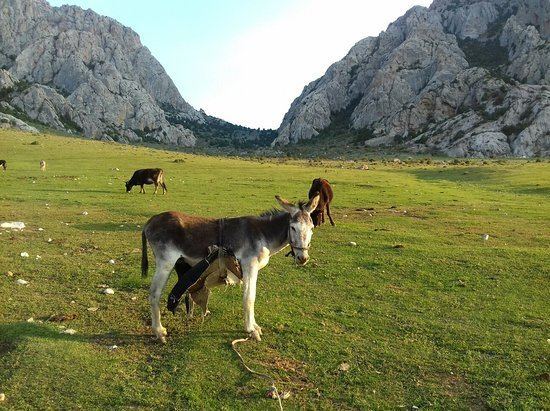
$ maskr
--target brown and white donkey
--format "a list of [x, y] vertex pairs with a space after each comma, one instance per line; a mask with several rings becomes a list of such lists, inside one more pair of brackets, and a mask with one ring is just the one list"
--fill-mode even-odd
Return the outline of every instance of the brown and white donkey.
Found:
[[216, 244], [230, 249], [240, 262], [243, 276], [243, 302], [245, 331], [256, 340], [261, 340], [262, 330], [255, 320], [254, 309], [258, 271], [267, 265], [271, 256], [279, 252], [289, 245], [294, 252], [294, 261], [300, 265], [305, 265], [309, 259], [309, 252], [313, 229], [313, 224], [310, 214], [316, 207], [320, 196], [312, 197], [308, 203], [293, 204], [276, 196], [278, 202], [284, 211], [275, 210], [266, 212], [258, 216], [248, 216], [228, 218], [222, 220], [188, 215], [174, 211], [161, 213], [152, 217], [145, 225], [142, 232], [142, 273], [146, 273], [148, 265], [147, 250], [147, 242], [151, 247], [155, 256], [156, 268], [150, 289], [150, 299], [153, 331], [162, 342], [166, 341], [167, 330], [161, 325], [160, 310], [160, 298], [169, 276], [177, 261], [181, 258], [189, 265], [194, 265], [207, 255], [209, 246]]

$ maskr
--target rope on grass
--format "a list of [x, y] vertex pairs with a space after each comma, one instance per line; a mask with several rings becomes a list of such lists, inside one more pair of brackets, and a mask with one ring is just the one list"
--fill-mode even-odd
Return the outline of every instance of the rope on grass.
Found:
[[249, 340], [249, 337], [246, 338], [236, 339], [231, 342], [232, 347], [236, 354], [237, 354], [246, 370], [253, 374], [260, 376], [267, 379], [271, 382], [271, 389], [275, 394], [278, 401], [280, 411], [283, 411], [283, 407], [280, 394], [275, 385], [275, 381], [270, 375], [258, 372], [250, 368], [245, 362], [242, 356], [236, 348], [236, 344], [245, 342]]

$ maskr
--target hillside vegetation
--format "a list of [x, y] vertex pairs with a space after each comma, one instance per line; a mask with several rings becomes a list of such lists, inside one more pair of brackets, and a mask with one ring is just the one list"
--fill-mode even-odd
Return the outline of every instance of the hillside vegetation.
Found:
[[[263, 342], [239, 346], [250, 366], [275, 376], [278, 388], [292, 392], [284, 403], [286, 409], [412, 409], [544, 409], [550, 402], [548, 358], [550, 346], [548, 296], [550, 257], [550, 163], [533, 161], [414, 162], [407, 164], [371, 161], [368, 170], [357, 170], [357, 163], [281, 160], [263, 161], [210, 157], [41, 134], [35, 135], [0, 130], [0, 158], [8, 160], [7, 172], [0, 171], [0, 221], [23, 221], [28, 226], [22, 231], [0, 230], [0, 392], [7, 396], [0, 409], [276, 409], [276, 402], [264, 397], [269, 384], [247, 373], [230, 347], [231, 340], [244, 336], [240, 287], [215, 290], [209, 306], [213, 314], [202, 323], [198, 316], [189, 322], [162, 309], [163, 321], [169, 332], [167, 345], [160, 344], [151, 336], [148, 297], [152, 266], [147, 279], [140, 277], [140, 228], [152, 214], [171, 209], [210, 217], [256, 214], [275, 205], [274, 194], [294, 200], [304, 199], [313, 178], [323, 176], [333, 184], [335, 196], [332, 208], [337, 227], [326, 225], [315, 230], [309, 265], [298, 267], [280, 253], [260, 272], [255, 317], [264, 330]], [[161, 167], [166, 171], [168, 194], [154, 196], [150, 185], [145, 195], [124, 192], [124, 183], [136, 168]], [[114, 288], [114, 295], [100, 294], [101, 283]], [[37, 163], [46, 159], [48, 170], [41, 174]], [[63, 327], [76, 330], [74, 335], [62, 333]], [[349, 371], [338, 371], [342, 363], [349, 364]]]

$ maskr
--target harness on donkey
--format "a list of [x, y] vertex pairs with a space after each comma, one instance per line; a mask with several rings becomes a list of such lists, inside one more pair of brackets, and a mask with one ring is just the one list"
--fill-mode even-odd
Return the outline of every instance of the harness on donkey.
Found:
[[241, 281], [243, 276], [240, 265], [233, 252], [228, 248], [223, 245], [223, 235], [224, 219], [218, 220], [219, 240], [217, 245], [213, 245], [209, 247], [207, 256], [192, 267], [188, 265], [181, 259], [176, 264], [176, 271], [178, 275], [178, 280], [168, 296], [167, 308], [175, 314], [176, 309], [180, 302], [181, 297], [185, 294], [186, 313], [190, 315], [192, 311], [192, 306], [194, 302], [201, 307], [204, 316], [208, 313], [207, 305], [210, 294], [210, 289], [222, 285], [226, 285], [230, 283], [228, 276], [229, 271]]

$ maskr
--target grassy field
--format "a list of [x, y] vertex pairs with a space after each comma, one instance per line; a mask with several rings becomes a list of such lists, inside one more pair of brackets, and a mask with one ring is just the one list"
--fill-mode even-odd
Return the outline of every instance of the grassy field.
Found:
[[[276, 409], [276, 401], [264, 397], [269, 384], [247, 373], [232, 350], [229, 341], [244, 336], [240, 287], [215, 290], [210, 305], [212, 315], [202, 323], [198, 317], [186, 323], [183, 316], [161, 311], [169, 334], [166, 346], [151, 337], [147, 296], [150, 279], [140, 277], [140, 227], [154, 214], [168, 209], [209, 216], [254, 215], [275, 205], [274, 194], [291, 199], [305, 198], [312, 178], [323, 176], [333, 183], [335, 228], [327, 224], [314, 232], [310, 264], [299, 268], [281, 254], [259, 273], [256, 318], [265, 331], [262, 343], [245, 343], [239, 348], [252, 367], [274, 375], [279, 389], [292, 391], [285, 409], [548, 409], [550, 404], [550, 281], [550, 163], [533, 161], [475, 162], [465, 165], [371, 163], [369, 171], [357, 170], [359, 163], [238, 160], [200, 156], [60, 137], [0, 131], [0, 157], [8, 160], [8, 170], [0, 173], [0, 221], [23, 221], [28, 227], [21, 232], [0, 229], [0, 392], [7, 396], [0, 409]], [[146, 195], [124, 193], [123, 183], [136, 168], [157, 166], [166, 170], [168, 194], [153, 196], [150, 186]], [[100, 294], [100, 283], [115, 288], [115, 295]], [[40, 158], [49, 163], [46, 173], [38, 171]], [[338, 371], [342, 362], [350, 365], [349, 372]], [[73, 335], [62, 333], [63, 327], [78, 331]], [[29, 281], [28, 286], [16, 284], [18, 278]]]

